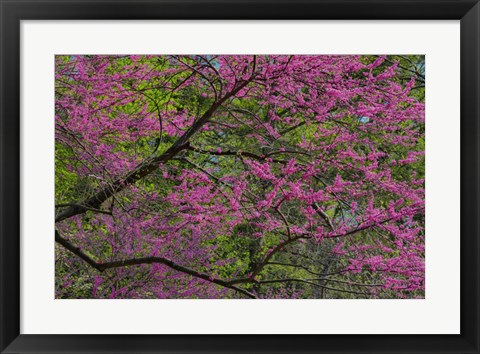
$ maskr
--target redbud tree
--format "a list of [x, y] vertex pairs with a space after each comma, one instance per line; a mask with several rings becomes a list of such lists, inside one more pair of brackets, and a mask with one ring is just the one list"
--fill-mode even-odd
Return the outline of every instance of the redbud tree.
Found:
[[55, 209], [56, 273], [56, 298], [423, 298], [425, 293], [424, 86], [423, 56], [281, 55], [129, 55], [123, 56], [73, 55], [55, 57], [56, 204]]

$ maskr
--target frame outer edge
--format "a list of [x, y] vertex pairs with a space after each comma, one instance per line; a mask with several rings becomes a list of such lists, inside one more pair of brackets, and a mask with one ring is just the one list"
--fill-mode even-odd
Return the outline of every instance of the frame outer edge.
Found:
[[0, 7], [1, 21], [0, 28], [1, 36], [0, 51], [1, 55], [0, 78], [0, 170], [0, 249], [1, 253], [0, 268], [0, 351], [4, 350], [7, 345], [19, 337], [20, 331], [20, 180], [20, 109], [20, 61], [20, 38], [19, 34], [20, 24], [20, 17], [11, 4], [0, 0]]
[[[479, 313], [480, 265], [479, 259], [480, 253], [479, 241], [480, 219], [479, 211], [480, 191], [480, 91], [480, 3], [478, 3], [462, 18], [461, 26], [461, 135], [464, 140], [461, 143], [461, 252], [461, 335], [469, 344], [475, 353], [480, 353], [479, 339], [480, 335]], [[470, 284], [472, 278], [476, 280]]]
[[[20, 2], [0, 0], [1, 37], [0, 46], [1, 59], [0, 108], [0, 247], [0, 349], [3, 353], [36, 352], [41, 350], [45, 352], [80, 352], [74, 348], [75, 341], [71, 341], [67, 348], [57, 347], [54, 342], [42, 345], [30, 335], [20, 335], [20, 283], [19, 224], [20, 158], [19, 143], [19, 118], [20, 18], [26, 17], [31, 19], [54, 18], [75, 18], [72, 9], [83, 1], [66, 1], [62, 4], [56, 1], [49, 2], [44, 0]], [[480, 5], [470, 6], [474, 1], [458, 1], [457, 8], [465, 9], [465, 15], [461, 22], [461, 61], [463, 69], [468, 67], [468, 72], [462, 69], [461, 78], [461, 91], [462, 123], [461, 131], [467, 142], [462, 144], [462, 186], [468, 186], [468, 190], [462, 187], [462, 234], [469, 237], [468, 243], [462, 240], [462, 254], [469, 255], [461, 260], [462, 274], [462, 325], [463, 349], [445, 348], [445, 352], [479, 353], [479, 263], [478, 258], [480, 254], [478, 237], [480, 226], [478, 207], [480, 188], [479, 144], [480, 130], [479, 118], [480, 108]], [[155, 352], [153, 348], [147, 349], [143, 348], [137, 352]], [[54, 8], [64, 8], [57, 14], [52, 13]], [[451, 18], [455, 15], [445, 13], [443, 18]], [[62, 336], [38, 336], [54, 339]], [[434, 17], [440, 19], [439, 12], [435, 11]], [[29, 339], [31, 346], [25, 345], [25, 339]], [[40, 13], [35, 15], [35, 9], [40, 9]], [[116, 17], [113, 10], [109, 16]], [[105, 0], [98, 3], [106, 6]], [[91, 14], [88, 18], [99, 16]], [[413, 8], [410, 13], [415, 17]], [[200, 17], [190, 14], [191, 18]], [[130, 19], [136, 15], [129, 14]], [[476, 281], [472, 285], [472, 277]]]

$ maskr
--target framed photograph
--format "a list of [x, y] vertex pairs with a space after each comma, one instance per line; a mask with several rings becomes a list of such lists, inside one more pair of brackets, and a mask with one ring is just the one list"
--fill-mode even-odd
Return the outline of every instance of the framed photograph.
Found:
[[478, 201], [480, 6], [476, 0], [364, 1], [215, 1], [0, 1], [1, 15], [1, 269], [0, 348], [2, 353], [281, 353], [389, 353], [479, 353], [479, 286]]

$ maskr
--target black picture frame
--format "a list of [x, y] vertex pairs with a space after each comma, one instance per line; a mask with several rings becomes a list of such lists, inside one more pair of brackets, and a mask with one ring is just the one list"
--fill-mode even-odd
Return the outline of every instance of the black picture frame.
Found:
[[[140, 0], [109, 1], [67, 0], [0, 0], [1, 22], [1, 34], [0, 51], [1, 55], [0, 184], [1, 208], [0, 219], [1, 241], [0, 286], [0, 314], [1, 318], [0, 349], [2, 353], [208, 353], [353, 353], [359, 352], [380, 353], [480, 353], [479, 340], [479, 219], [478, 208], [480, 179], [478, 157], [479, 152], [480, 48], [480, 5], [477, 0], [280, 0]], [[241, 19], [322, 19], [335, 20], [339, 19], [392, 20], [404, 19], [441, 20], [452, 19], [461, 20], [461, 335], [26, 335], [20, 334], [20, 100], [20, 20], [33, 20], [81, 20], [214, 19], [236, 20]]]

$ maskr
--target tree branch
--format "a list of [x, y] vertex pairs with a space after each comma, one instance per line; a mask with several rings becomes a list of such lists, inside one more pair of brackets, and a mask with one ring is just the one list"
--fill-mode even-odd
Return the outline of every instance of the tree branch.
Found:
[[321, 285], [311, 281], [302, 279], [292, 278], [287, 278], [285, 279], [276, 279], [259, 281], [258, 283], [261, 284], [277, 283], [288, 282], [299, 282], [304, 283], [318, 287], [329, 290], [354, 294], [366, 296], [368, 296], [368, 294], [360, 292], [352, 291], [344, 289], [333, 288]]
[[244, 88], [251, 80], [247, 80], [243, 82], [222, 98], [214, 103], [172, 146], [160, 156], [150, 158], [129, 173], [123, 178], [118, 179], [98, 192], [94, 196], [75, 206], [70, 206], [56, 216], [56, 223], [76, 215], [84, 213], [87, 209], [85, 206], [95, 209], [99, 209], [100, 205], [110, 197], [124, 189], [127, 186], [134, 183], [158, 169], [160, 164], [169, 161], [179, 152], [185, 149], [188, 145], [189, 140], [210, 118], [214, 113], [224, 102]]
[[74, 207], [78, 207], [86, 209], [84, 210], [86, 211], [90, 211], [98, 213], [105, 214], [112, 216], [112, 212], [111, 211], [93, 208], [83, 205], [74, 203], [66, 203], [62, 204], [57, 204], [56, 203], [55, 208]]
[[238, 287], [226, 281], [213, 277], [209, 275], [178, 264], [166, 258], [160, 257], [152, 257], [154, 256], [120, 260], [102, 263], [98, 262], [67, 240], [61, 236], [57, 230], [55, 230], [55, 241], [87, 263], [94, 268], [101, 272], [105, 271], [107, 269], [139, 265], [156, 263], [165, 265], [172, 269], [204, 280], [239, 292], [250, 298], [257, 298], [256, 295], [244, 289]]

